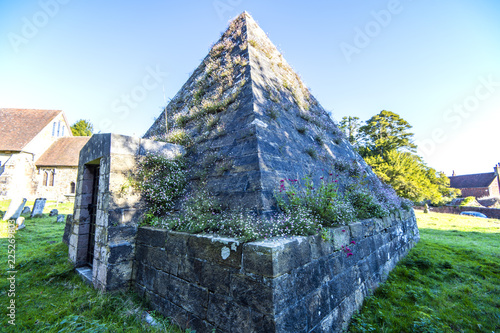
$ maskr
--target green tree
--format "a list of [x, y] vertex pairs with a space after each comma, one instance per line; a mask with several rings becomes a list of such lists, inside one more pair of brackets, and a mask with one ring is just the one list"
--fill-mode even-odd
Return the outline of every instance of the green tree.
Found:
[[365, 141], [360, 152], [363, 157], [370, 156], [383, 156], [387, 153], [394, 150], [401, 151], [416, 152], [416, 145], [412, 143], [413, 133], [409, 132], [412, 127], [409, 123], [397, 114], [390, 111], [383, 110], [383, 111], [367, 120], [365, 125], [360, 128], [361, 141]]
[[348, 140], [354, 148], [358, 148], [361, 144], [360, 139], [360, 131], [361, 125], [360, 118], [358, 117], [344, 116], [340, 122], [339, 127], [347, 138]]
[[80, 119], [71, 126], [71, 129], [73, 136], [92, 136], [93, 132], [93, 126], [89, 120]]
[[384, 110], [372, 117], [359, 128], [358, 117], [343, 117], [339, 125], [351, 142], [358, 150], [367, 163], [371, 166], [376, 175], [383, 181], [393, 187], [399, 196], [418, 202], [429, 200], [434, 205], [442, 204], [447, 202], [459, 195], [459, 191], [449, 187], [449, 180], [445, 174], [427, 166], [421, 158], [415, 154], [416, 145], [411, 142], [414, 134], [409, 131], [413, 127], [397, 114], [390, 111]]

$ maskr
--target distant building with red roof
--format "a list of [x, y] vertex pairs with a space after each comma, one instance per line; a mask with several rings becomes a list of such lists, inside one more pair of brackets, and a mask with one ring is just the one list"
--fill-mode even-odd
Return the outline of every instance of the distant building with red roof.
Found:
[[62, 110], [12, 109], [2, 108], [0, 112], [0, 200], [19, 196], [31, 199], [37, 197], [44, 197], [50, 200], [60, 200], [71, 199], [74, 195], [78, 163], [79, 151], [91, 137], [73, 137], [70, 126]]
[[450, 181], [450, 187], [460, 189], [463, 197], [473, 196], [477, 198], [497, 196], [500, 196], [500, 162], [494, 168], [494, 172], [486, 173], [463, 175], [458, 176], [453, 173], [453, 175], [449, 177]]

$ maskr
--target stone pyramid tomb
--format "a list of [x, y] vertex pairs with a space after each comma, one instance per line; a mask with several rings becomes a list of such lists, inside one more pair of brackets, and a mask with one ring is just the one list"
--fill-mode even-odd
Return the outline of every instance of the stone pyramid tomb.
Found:
[[[345, 139], [328, 114], [319, 104], [265, 34], [246, 12], [234, 20], [197, 69], [142, 138], [111, 134], [94, 134], [80, 152], [74, 215], [67, 218], [64, 236], [70, 259], [84, 279], [100, 290], [134, 289], [151, 307], [181, 327], [203, 332], [339, 332], [347, 328], [351, 316], [361, 305], [364, 297], [386, 279], [388, 273], [420, 238], [413, 210], [399, 210], [400, 200], [391, 189], [385, 187]], [[309, 176], [315, 181], [332, 173], [338, 180], [340, 192], [358, 186], [378, 200], [394, 208], [382, 218], [372, 217], [325, 229], [325, 234], [287, 237], [249, 242], [209, 233], [191, 234], [142, 224], [145, 209], [142, 193], [128, 184], [147, 154], [173, 159], [180, 155], [186, 156], [191, 179], [188, 190], [193, 194], [206, 189], [228, 210], [249, 210], [263, 215], [277, 210], [274, 194], [282, 179], [293, 180]]]
[[[349, 144], [323, 107], [316, 100], [281, 54], [249, 14], [244, 12], [230, 23], [229, 27], [202, 62], [146, 133], [144, 137], [187, 145], [191, 170], [192, 184], [201, 183], [229, 209], [250, 209], [265, 213], [276, 209], [272, 194], [278, 187], [280, 179], [300, 179], [309, 174], [318, 178], [328, 172], [352, 171], [356, 173], [363, 172], [375, 182], [379, 182], [371, 170]], [[346, 182], [353, 177], [344, 172]]]

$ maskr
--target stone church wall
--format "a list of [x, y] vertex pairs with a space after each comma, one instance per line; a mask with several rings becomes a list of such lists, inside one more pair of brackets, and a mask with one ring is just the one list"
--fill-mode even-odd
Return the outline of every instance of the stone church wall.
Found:
[[[146, 298], [154, 309], [173, 320], [184, 328], [188, 327], [199, 332], [211, 332], [214, 328], [221, 332], [337, 332], [346, 327], [351, 316], [361, 305], [364, 298], [384, 280], [397, 263], [420, 240], [414, 212], [410, 211], [382, 219], [368, 219], [347, 226], [330, 229], [328, 242], [318, 236], [294, 237], [271, 241], [261, 241], [242, 244], [235, 240], [207, 235], [192, 235], [147, 227], [138, 228], [135, 259], [135, 287], [140, 296]], [[349, 246], [354, 255], [348, 257], [341, 246]]]
[[[37, 197], [43, 197], [49, 200], [66, 201], [70, 201], [74, 199], [75, 193], [71, 193], [71, 183], [73, 183], [76, 191], [76, 184], [78, 168], [76, 167], [39, 167], [37, 173], [38, 183], [39, 185], [37, 191]], [[54, 182], [53, 186], [44, 184], [44, 174], [46, 170], [48, 174], [54, 171]]]

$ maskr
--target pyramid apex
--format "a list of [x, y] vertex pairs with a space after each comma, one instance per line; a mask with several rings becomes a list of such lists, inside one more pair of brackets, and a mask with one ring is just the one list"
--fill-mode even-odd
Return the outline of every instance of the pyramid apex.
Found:
[[[269, 212], [275, 210], [274, 191], [280, 179], [296, 179], [318, 170], [325, 171], [336, 169], [339, 175], [348, 171], [356, 175], [368, 174], [376, 182], [376, 177], [343, 137], [340, 131], [289, 64], [248, 12], [244, 11], [234, 19], [198, 67], [144, 136], [170, 142], [187, 144], [189, 152], [187, 158], [190, 168], [192, 190], [202, 186], [215, 196], [227, 208]], [[346, 174], [343, 178], [347, 182], [354, 178]]]

